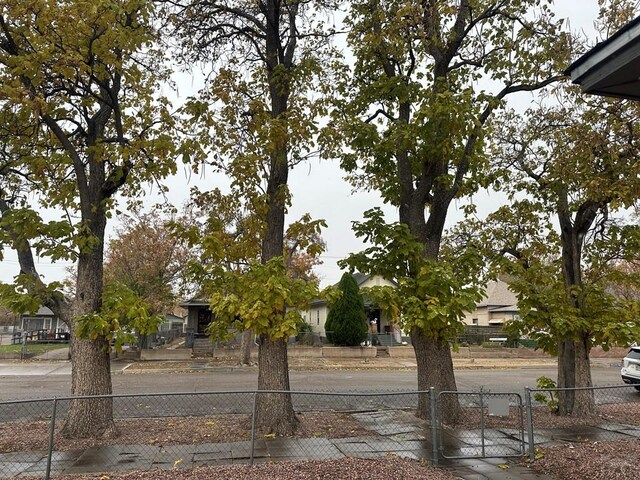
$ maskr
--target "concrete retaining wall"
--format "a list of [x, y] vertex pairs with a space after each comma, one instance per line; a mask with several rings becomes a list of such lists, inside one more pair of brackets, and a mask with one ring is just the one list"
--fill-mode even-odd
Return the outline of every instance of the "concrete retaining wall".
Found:
[[191, 350], [182, 348], [180, 349], [144, 349], [140, 351], [140, 360], [145, 361], [170, 361], [191, 360]]
[[[535, 350], [524, 348], [501, 348], [465, 347], [459, 347], [458, 352], [452, 352], [452, 358], [549, 358], [551, 357], [540, 350]], [[389, 356], [393, 358], [406, 358], [415, 359], [415, 354], [412, 346], [399, 346], [388, 348]]]
[[374, 347], [322, 347], [322, 357], [329, 358], [372, 358], [377, 356], [377, 349]]
[[[370, 347], [324, 347], [300, 346], [290, 346], [287, 351], [290, 358], [372, 358], [377, 356], [377, 349]], [[525, 348], [489, 348], [477, 346], [471, 347], [459, 347], [458, 352], [452, 352], [452, 358], [552, 358], [540, 350], [536, 350]], [[160, 360], [169, 361], [174, 360], [178, 361], [191, 359], [191, 349], [150, 349], [140, 351], [140, 359], [149, 361]], [[387, 348], [389, 357], [396, 358], [403, 358], [415, 360], [415, 354], [412, 346], [398, 346]], [[240, 352], [236, 349], [215, 348], [213, 352], [212, 358], [225, 359], [238, 359]], [[624, 348], [618, 348], [604, 353], [601, 349], [593, 349], [591, 354], [594, 358], [603, 357], [622, 358], [628, 349]], [[3, 354], [6, 355], [17, 355], [3, 357], [0, 353], [0, 359], [20, 358], [19, 354]], [[253, 348], [252, 353], [252, 359], [257, 360], [258, 348]]]
[[288, 349], [288, 356], [295, 358], [321, 358], [323, 355], [323, 348], [319, 348], [310, 346], [302, 347], [304, 346], [289, 346]]
[[[21, 357], [21, 354], [18, 352], [0, 352], [0, 360], [14, 360], [18, 359], [18, 361]], [[28, 355], [26, 356], [30, 356], [32, 355]]]

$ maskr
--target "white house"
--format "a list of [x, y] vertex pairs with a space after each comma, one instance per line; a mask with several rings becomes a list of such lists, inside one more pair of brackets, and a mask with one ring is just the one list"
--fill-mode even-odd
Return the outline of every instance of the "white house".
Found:
[[[365, 309], [372, 333], [392, 333], [401, 334], [400, 330], [394, 327], [390, 321], [387, 314], [379, 308], [370, 300], [364, 295]], [[309, 310], [301, 312], [304, 320], [312, 326], [314, 333], [326, 337], [325, 326], [329, 309], [326, 299], [316, 299], [311, 304]], [[378, 275], [366, 275], [355, 272], [354, 277], [360, 289], [367, 287], [380, 286], [396, 286], [393, 282], [387, 280]]]

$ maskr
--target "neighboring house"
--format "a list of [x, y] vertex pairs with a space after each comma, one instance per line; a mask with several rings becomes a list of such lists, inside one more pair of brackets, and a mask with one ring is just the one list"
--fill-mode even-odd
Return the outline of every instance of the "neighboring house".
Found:
[[187, 309], [188, 313], [184, 324], [185, 340], [185, 348], [191, 348], [195, 357], [213, 352], [214, 346], [226, 348], [235, 348], [240, 344], [241, 338], [241, 333], [237, 333], [233, 338], [223, 341], [217, 341], [212, 343], [206, 331], [214, 316], [211, 310], [209, 301], [195, 297], [180, 304], [180, 307]]
[[[502, 331], [502, 325], [511, 320], [519, 318], [516, 295], [510, 290], [508, 284], [501, 280], [489, 282], [485, 288], [484, 299], [478, 304], [473, 312], [466, 312], [464, 321], [468, 331], [472, 331], [474, 334], [483, 333], [500, 336]], [[393, 326], [386, 313], [373, 304], [365, 295], [365, 308], [372, 332], [380, 334], [393, 333], [402, 336], [400, 329]], [[312, 326], [313, 332], [323, 337], [326, 336], [325, 325], [329, 308], [326, 300], [318, 299], [311, 303], [309, 310], [301, 312], [304, 320]], [[373, 276], [358, 274], [354, 274], [357, 283], [360, 288], [375, 286], [396, 286], [393, 282], [386, 280], [379, 276]]]
[[484, 327], [500, 327], [508, 321], [518, 318], [517, 296], [509, 288], [508, 284], [500, 279], [496, 281], [490, 281], [485, 288], [484, 298], [476, 307], [475, 311], [466, 313], [464, 322], [467, 326]]
[[204, 300], [200, 298], [194, 297], [180, 304], [180, 307], [187, 309], [187, 316], [186, 321], [184, 324], [184, 331], [189, 335], [193, 334], [196, 338], [201, 337], [207, 337], [206, 330], [213, 317], [212, 311], [210, 309], [210, 304], [208, 300]]
[[21, 315], [21, 329], [24, 331], [41, 331], [43, 330], [53, 332], [69, 332], [68, 328], [66, 324], [56, 317], [54, 313], [47, 307], [41, 307], [34, 313], [30, 313]]
[[173, 330], [179, 330], [181, 334], [185, 332], [186, 319], [182, 317], [170, 313], [165, 315], [164, 316], [164, 321], [158, 325], [158, 330], [161, 332]]
[[[370, 327], [372, 333], [396, 333], [401, 336], [400, 330], [394, 327], [387, 314], [375, 305], [371, 300], [367, 299], [365, 294], [364, 300], [365, 306], [365, 310]], [[322, 337], [326, 337], [325, 326], [329, 309], [327, 301], [323, 299], [316, 299], [310, 305], [309, 310], [301, 312], [304, 320], [312, 326], [314, 333]], [[390, 286], [395, 287], [394, 283], [383, 278], [377, 275], [366, 275], [355, 273], [354, 277], [360, 289], [367, 287], [380, 286]]]

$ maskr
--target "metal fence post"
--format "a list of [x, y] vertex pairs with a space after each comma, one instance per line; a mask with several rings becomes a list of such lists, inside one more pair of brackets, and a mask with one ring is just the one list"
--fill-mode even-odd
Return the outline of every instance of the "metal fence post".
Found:
[[525, 387], [525, 391], [527, 411], [527, 426], [528, 432], [529, 454], [530, 460], [532, 463], [535, 459], [535, 446], [534, 442], [533, 419], [533, 415], [531, 395], [531, 391], [529, 387]]
[[430, 387], [430, 394], [431, 414], [432, 436], [432, 462], [434, 466], [438, 465], [438, 456], [437, 427], [437, 420], [436, 407], [437, 405], [435, 389], [434, 387]]
[[485, 422], [484, 409], [483, 392], [483, 388], [481, 385], [479, 394], [480, 400], [480, 419], [481, 441], [481, 445], [482, 457], [485, 457]]
[[256, 420], [257, 398], [258, 392], [254, 391], [253, 405], [252, 407], [251, 430], [251, 440], [250, 465], [254, 465], [254, 454], [255, 440]]
[[46, 465], [45, 480], [49, 480], [50, 478], [52, 458], [52, 454], [54, 446], [54, 439], [56, 419], [57, 402], [57, 398], [53, 397], [53, 403], [49, 435], [48, 444], [47, 464]]

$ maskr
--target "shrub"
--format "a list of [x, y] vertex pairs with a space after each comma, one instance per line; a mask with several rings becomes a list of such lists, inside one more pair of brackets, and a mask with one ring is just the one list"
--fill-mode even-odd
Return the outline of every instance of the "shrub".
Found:
[[341, 296], [330, 308], [325, 325], [328, 340], [335, 345], [356, 346], [363, 342], [367, 338], [368, 328], [364, 306], [364, 302], [358, 286], [353, 276], [349, 273], [345, 273], [338, 284], [338, 288], [341, 292]]
[[543, 389], [550, 389], [546, 392], [538, 392], [534, 394], [534, 399], [538, 402], [546, 404], [553, 412], [557, 412], [558, 410], [557, 390], [555, 390], [557, 386], [556, 382], [552, 379], [546, 376], [542, 376], [536, 379], [537, 387]]
[[313, 345], [313, 328], [311, 324], [307, 322], [303, 322], [300, 326], [297, 333], [296, 338], [296, 342], [303, 345]]

